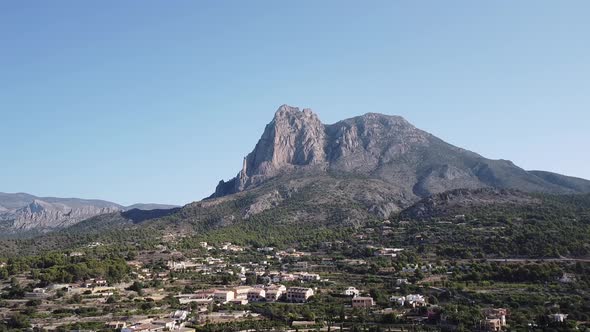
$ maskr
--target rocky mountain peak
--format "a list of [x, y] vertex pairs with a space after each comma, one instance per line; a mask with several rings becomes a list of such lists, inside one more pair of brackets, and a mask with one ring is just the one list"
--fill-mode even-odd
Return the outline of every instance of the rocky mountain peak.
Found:
[[22, 209], [28, 211], [26, 212], [34, 213], [38, 213], [48, 209], [49, 209], [53, 208], [51, 204], [38, 199], [34, 199], [30, 204]]
[[235, 192], [239, 191], [285, 172], [299, 168], [322, 168], [326, 162], [326, 155], [325, 151], [326, 139], [325, 128], [317, 115], [310, 109], [302, 109], [282, 104], [276, 112], [274, 118], [266, 127], [254, 150], [244, 159], [242, 169], [236, 178], [228, 182], [221, 181], [214, 195], [221, 196], [227, 192]]
[[280, 118], [291, 117], [298, 117], [302, 116], [307, 117], [316, 117], [317, 119], [317, 115], [309, 108], [304, 108], [302, 111], [299, 107], [295, 107], [287, 105], [288, 104], [284, 104], [279, 107], [275, 113], [275, 115], [274, 119]]
[[378, 179], [396, 187], [396, 195], [406, 200], [415, 200], [432, 194], [460, 188], [474, 189], [487, 187], [516, 188], [527, 191], [553, 192], [557, 193], [584, 192], [589, 184], [558, 175], [528, 172], [510, 162], [485, 158], [477, 154], [454, 146], [414, 126], [402, 117], [373, 113], [347, 119], [325, 126], [312, 110], [283, 105], [276, 111], [274, 118], [266, 127], [254, 150], [244, 159], [242, 169], [235, 178], [227, 182], [221, 181], [212, 197], [218, 197], [253, 188], [269, 179], [285, 174], [293, 175], [297, 171], [331, 171]]

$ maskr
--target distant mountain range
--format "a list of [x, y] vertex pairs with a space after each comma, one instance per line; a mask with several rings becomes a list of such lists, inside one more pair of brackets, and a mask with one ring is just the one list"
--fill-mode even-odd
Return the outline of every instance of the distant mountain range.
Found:
[[17, 193], [13, 194], [5, 193], [0, 193], [0, 230], [4, 232], [27, 231], [47, 231], [67, 227], [89, 218], [102, 214], [135, 209], [143, 210], [166, 209], [172, 208], [176, 206], [157, 204], [136, 204], [126, 207], [109, 201], [72, 198], [40, 197], [24, 193]]

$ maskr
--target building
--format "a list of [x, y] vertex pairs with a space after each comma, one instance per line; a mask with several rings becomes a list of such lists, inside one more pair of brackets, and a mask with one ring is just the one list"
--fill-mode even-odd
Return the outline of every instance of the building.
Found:
[[398, 305], [403, 306], [418, 307], [425, 306], [426, 302], [425, 298], [421, 295], [415, 294], [411, 294], [406, 296], [400, 297], [392, 297], [389, 301], [396, 302]]
[[103, 279], [96, 279], [95, 282], [96, 285], [100, 287], [103, 287], [108, 285], [108, 284], [107, 280]]
[[314, 321], [293, 321], [290, 325], [294, 328], [307, 328], [315, 326], [317, 323]]
[[560, 282], [563, 283], [571, 283], [575, 281], [575, 277], [574, 276], [570, 274], [564, 273], [559, 279]]
[[152, 323], [154, 325], [163, 327], [166, 330], [171, 331], [184, 324], [178, 324], [176, 320], [171, 318], [167, 319], [154, 320]]
[[403, 251], [403, 249], [393, 248], [383, 248], [376, 251], [375, 252], [375, 256], [384, 257], [388, 257], [395, 258], [397, 255], [397, 253]]
[[300, 261], [292, 264], [292, 269], [297, 270], [307, 270], [309, 266], [308, 262], [304, 261]]
[[409, 283], [408, 279], [397, 279], [396, 281], [396, 285], [399, 286], [407, 284], [409, 284]]
[[248, 298], [248, 294], [251, 289], [252, 291], [252, 287], [248, 286], [237, 286], [239, 287], [235, 287], [233, 290], [235, 294], [234, 298], [240, 300], [244, 300]]
[[372, 297], [357, 297], [359, 296], [352, 298], [352, 307], [355, 308], [369, 308], [373, 306], [374, 302]]
[[45, 288], [36, 288], [31, 292], [26, 292], [25, 294], [25, 298], [34, 298], [39, 299], [48, 297], [48, 295]]
[[351, 296], [355, 297], [360, 295], [360, 291], [354, 287], [348, 287], [343, 293], [343, 295], [347, 296]]
[[143, 324], [138, 324], [131, 327], [121, 329], [121, 332], [162, 332], [166, 330], [170, 330], [163, 325], [158, 325], [150, 323], [141, 323]]
[[121, 321], [112, 321], [106, 323], [105, 326], [110, 329], [118, 329], [127, 327], [126, 323]]
[[307, 301], [310, 297], [314, 295], [314, 293], [313, 289], [309, 288], [299, 287], [292, 287], [287, 290], [287, 301], [291, 302], [295, 302], [302, 303]]
[[190, 261], [182, 261], [178, 262], [174, 261], [168, 261], [167, 266], [169, 270], [177, 271], [194, 270], [195, 270], [201, 267], [201, 265], [195, 263]]
[[62, 290], [66, 292], [70, 292], [73, 288], [74, 287], [68, 284], [52, 284], [47, 287], [48, 290], [53, 291]]
[[246, 305], [248, 304], [248, 300], [246, 299], [235, 299], [229, 302], [230, 303], [234, 305]]
[[507, 325], [506, 320], [507, 313], [507, 309], [501, 308], [487, 308], [489, 309], [484, 309], [482, 312], [486, 319], [499, 319], [500, 321], [500, 325], [501, 327], [505, 327]]
[[213, 299], [196, 299], [192, 301], [189, 303], [193, 303], [193, 308], [196, 312], [201, 313], [209, 311], [209, 309], [212, 303], [213, 303]]
[[234, 300], [235, 299], [235, 295], [234, 291], [230, 290], [218, 290], [214, 292], [213, 298], [216, 303], [220, 303], [224, 304]]
[[299, 278], [304, 281], [309, 282], [313, 281], [317, 281], [321, 280], [321, 279], [320, 275], [311, 273], [301, 273], [300, 275], [299, 273]]
[[482, 329], [486, 331], [501, 331], [502, 328], [502, 324], [500, 319], [494, 318], [492, 319], [486, 319], [482, 321], [481, 320]]
[[562, 323], [565, 321], [568, 315], [566, 314], [556, 313], [558, 314], [555, 314], [549, 315], [549, 317], [553, 322]]
[[275, 282], [282, 281], [284, 282], [293, 281], [297, 280], [296, 279], [296, 277], [292, 274], [281, 274], [280, 279], [277, 281], [272, 280]]
[[178, 321], [186, 321], [190, 312], [183, 310], [177, 310], [171, 314], [171, 318], [172, 318]]
[[284, 285], [272, 285], [265, 288], [265, 297], [267, 302], [274, 302], [280, 299], [285, 293], [287, 289]]
[[236, 252], [240, 252], [244, 250], [242, 247], [235, 245], [229, 242], [226, 242], [221, 245], [220, 249], [228, 251]]
[[249, 302], [258, 302], [265, 301], [266, 299], [266, 293], [265, 289], [259, 288], [253, 288], [247, 293], [247, 298]]
[[237, 311], [223, 311], [210, 313], [206, 315], [200, 315], [198, 319], [200, 323], [204, 323], [208, 322], [213, 324], [218, 323], [233, 322], [231, 321], [241, 320], [247, 317], [250, 317], [255, 319], [261, 315], [247, 311]]
[[211, 299], [213, 298], [216, 291], [215, 289], [211, 289], [207, 290], [203, 290], [199, 291], [194, 294], [194, 298], [199, 299]]

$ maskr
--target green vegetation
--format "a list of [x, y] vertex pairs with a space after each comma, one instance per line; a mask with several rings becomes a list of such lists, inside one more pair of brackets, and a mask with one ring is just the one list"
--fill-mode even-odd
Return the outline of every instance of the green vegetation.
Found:
[[[311, 184], [294, 192], [278, 192], [287, 199], [276, 201], [274, 207], [244, 218], [244, 214], [258, 198], [248, 193], [220, 203], [196, 203], [170, 214], [144, 220], [142, 214], [127, 220], [123, 214], [113, 214], [86, 221], [68, 230], [33, 239], [2, 240], [7, 244], [0, 259], [1, 303], [6, 319], [0, 326], [0, 331], [22, 329], [38, 321], [61, 319], [149, 316], [167, 317], [173, 310], [189, 310], [193, 316], [188, 321], [200, 331], [226, 331], [238, 329], [279, 330], [289, 328], [294, 321], [308, 321], [314, 327], [342, 327], [349, 331], [381, 331], [411, 329], [455, 331], [477, 330], [484, 318], [485, 308], [506, 308], [509, 312], [507, 329], [514, 331], [533, 329], [534, 324], [541, 330], [569, 331], [578, 328], [583, 331], [590, 319], [590, 265], [587, 259], [590, 254], [590, 201], [587, 196], [530, 196], [522, 203], [448, 205], [442, 214], [413, 218], [401, 213], [383, 221], [344, 199], [338, 204], [314, 204], [321, 194], [321, 186]], [[316, 293], [307, 304], [284, 303], [210, 304], [206, 310], [216, 312], [227, 310], [250, 311], [243, 318], [223, 323], [201, 322], [193, 304], [179, 301], [178, 294], [191, 294], [207, 289], [266, 284], [274, 270], [295, 275], [302, 270], [321, 274], [321, 280], [303, 281], [289, 279], [280, 282], [287, 287], [300, 286], [315, 288]], [[341, 294], [350, 285], [374, 299], [375, 306], [367, 309], [350, 308], [351, 299]], [[57, 284], [72, 284], [76, 287], [90, 279], [105, 279], [108, 287], [81, 288], [71, 292], [61, 285], [37, 297], [33, 290]], [[414, 308], [398, 306], [391, 298], [420, 293], [428, 301], [428, 306]], [[65, 331], [75, 328], [104, 330], [104, 324], [68, 322], [59, 328]], [[558, 323], [549, 318], [555, 313], [567, 313], [566, 323]], [[192, 264], [198, 268], [170, 268], [171, 261]], [[221, 248], [226, 241], [241, 247], [234, 251]], [[386, 248], [399, 248], [393, 257], [380, 253]], [[105, 233], [99, 229], [102, 221], [111, 228]], [[214, 248], [202, 247], [205, 241]], [[22, 247], [24, 255], [16, 255]]]

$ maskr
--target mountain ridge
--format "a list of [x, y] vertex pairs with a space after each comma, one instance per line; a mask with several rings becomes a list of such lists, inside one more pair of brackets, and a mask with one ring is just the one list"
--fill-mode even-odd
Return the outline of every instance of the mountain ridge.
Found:
[[14, 232], [39, 231], [44, 232], [68, 227], [86, 219], [99, 215], [111, 213], [119, 211], [127, 211], [135, 209], [145, 210], [164, 209], [173, 208], [176, 206], [159, 204], [143, 204], [139, 203], [126, 207], [119, 204], [103, 200], [93, 199], [46, 197], [40, 197], [25, 193], [0, 193], [0, 230], [9, 233]]
[[253, 188], [268, 180], [282, 175], [299, 171], [327, 172], [331, 171], [362, 175], [396, 185], [400, 197], [409, 197], [415, 201], [430, 195], [454, 189], [465, 188], [474, 189], [487, 187], [513, 189], [518, 189], [529, 192], [561, 193], [566, 194], [590, 192], [590, 181], [542, 171], [527, 171], [506, 160], [492, 160], [473, 152], [450, 144], [427, 132], [417, 128], [400, 116], [370, 113], [325, 125], [312, 110], [282, 105], [276, 112], [272, 121], [268, 124], [253, 151], [244, 158], [242, 169], [236, 176], [228, 181], [221, 181], [210, 198], [222, 197]]
[[[151, 207], [159, 209], [151, 213], [132, 212], [122, 215], [126, 208], [114, 203], [114, 211], [121, 215], [120, 220], [139, 220], [157, 223], [159, 219], [174, 220], [170, 225], [179, 225], [182, 231], [226, 226], [268, 215], [276, 216], [280, 222], [331, 224], [341, 222], [355, 226], [370, 218], [387, 218], [430, 196], [454, 190], [480, 190], [488, 188], [502, 190], [518, 190], [529, 193], [572, 194], [590, 192], [590, 181], [544, 171], [527, 171], [506, 160], [490, 160], [476, 153], [447, 143], [433, 135], [414, 126], [402, 117], [371, 113], [325, 125], [312, 110], [281, 105], [254, 148], [243, 160], [242, 168], [236, 177], [226, 182], [222, 180], [209, 198], [177, 208], [164, 205], [137, 205], [130, 207]], [[19, 200], [31, 204], [36, 197], [51, 206], [38, 202], [21, 211], [32, 222], [23, 229], [65, 227], [80, 220], [69, 221], [64, 215], [72, 215], [67, 202], [20, 193], [7, 198], [0, 195], [0, 228], [14, 230], [15, 218], [5, 218], [13, 211]], [[54, 221], [50, 226], [35, 221], [32, 210], [52, 211], [45, 214]], [[96, 211], [83, 215], [85, 219], [113, 211]], [[103, 218], [93, 218], [97, 223]]]

